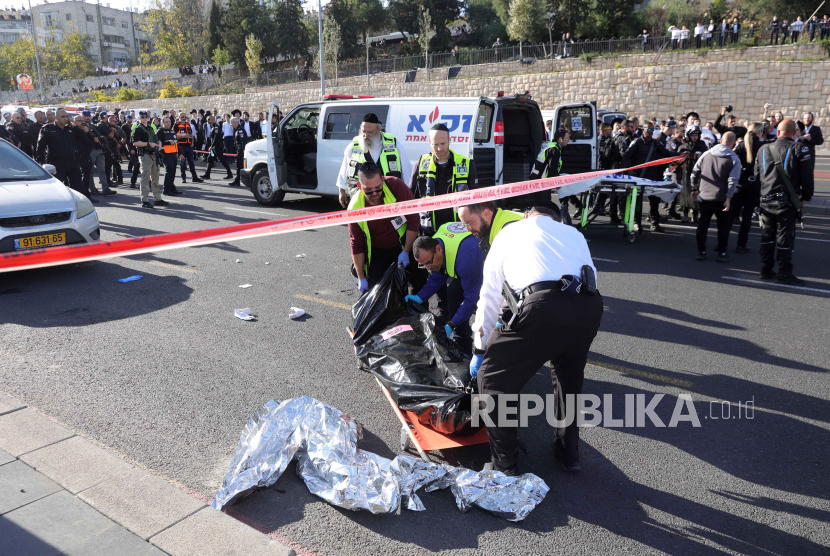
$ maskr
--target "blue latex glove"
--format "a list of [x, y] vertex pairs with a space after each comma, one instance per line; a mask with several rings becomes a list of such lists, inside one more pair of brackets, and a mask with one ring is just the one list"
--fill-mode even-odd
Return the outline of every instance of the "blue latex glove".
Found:
[[363, 293], [367, 292], [369, 289], [368, 282], [366, 278], [360, 280], [359, 286], [359, 290], [362, 294]]
[[409, 295], [405, 296], [405, 302], [407, 302], [412, 301], [422, 305], [424, 304], [422, 300], [419, 296], [415, 295]]
[[403, 251], [399, 254], [398, 261], [398, 266], [408, 267], [409, 263], [409, 253]]
[[473, 354], [470, 364], [470, 373], [471, 377], [476, 378], [478, 372], [481, 365], [483, 361], [483, 355], [479, 355]]
[[452, 339], [454, 332], [453, 328], [448, 324], [446, 325], [445, 326], [445, 331], [448, 339]]

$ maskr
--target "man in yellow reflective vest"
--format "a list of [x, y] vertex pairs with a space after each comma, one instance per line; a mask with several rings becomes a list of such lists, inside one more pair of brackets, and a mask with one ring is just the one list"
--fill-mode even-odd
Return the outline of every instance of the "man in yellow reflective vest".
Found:
[[339, 198], [341, 205], [345, 208], [348, 203], [348, 198], [354, 196], [358, 187], [358, 169], [362, 163], [375, 163], [382, 176], [399, 178], [409, 185], [408, 181], [411, 170], [411, 163], [403, 148], [393, 135], [385, 132], [383, 125], [375, 113], [367, 113], [363, 118], [360, 127], [360, 132], [345, 149], [344, 156], [338, 176]]
[[[418, 232], [418, 215], [411, 215], [353, 223], [348, 225], [353, 264], [352, 272], [361, 293], [366, 292], [379, 282], [385, 272], [394, 262], [405, 267], [409, 265], [412, 247]], [[365, 163], [359, 167], [358, 177], [359, 189], [351, 199], [348, 209], [353, 210], [412, 200], [412, 193], [402, 180], [392, 177], [382, 177], [378, 168], [374, 163]]]
[[434, 236], [420, 236], [414, 242], [412, 252], [420, 267], [430, 271], [429, 279], [416, 295], [410, 295], [405, 298], [423, 304], [442, 287], [446, 284], [450, 319], [445, 328], [446, 337], [453, 337], [465, 351], [469, 352], [472, 348], [472, 332], [469, 321], [478, 301], [482, 280], [485, 255], [478, 245], [477, 239], [460, 223], [448, 223], [440, 227]]
[[497, 208], [494, 202], [484, 202], [460, 207], [458, 211], [459, 220], [472, 235], [479, 239], [479, 245], [482, 251], [487, 254], [496, 236], [505, 226], [513, 222], [524, 219], [524, 215], [514, 211]]
[[[543, 145], [537, 157], [530, 175], [530, 180], [542, 179], [559, 176], [561, 171], [563, 158], [563, 148], [567, 146], [571, 135], [567, 129], [559, 129], [554, 132], [554, 140]], [[547, 190], [522, 196], [517, 198], [524, 204], [524, 208], [537, 205], [552, 206], [551, 190]], [[582, 208], [576, 195], [559, 199], [562, 205], [561, 210], [563, 217], [567, 210], [568, 202], [572, 200]]]

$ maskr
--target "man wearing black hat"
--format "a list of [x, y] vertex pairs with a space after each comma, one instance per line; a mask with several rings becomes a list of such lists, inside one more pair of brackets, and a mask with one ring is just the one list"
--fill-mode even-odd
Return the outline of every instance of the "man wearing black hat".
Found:
[[383, 125], [375, 113], [368, 113], [363, 117], [360, 129], [360, 134], [354, 138], [344, 151], [344, 157], [338, 177], [337, 184], [340, 190], [339, 195], [341, 205], [345, 208], [348, 204], [348, 198], [354, 195], [358, 188], [358, 171], [360, 166], [365, 163], [375, 163], [382, 176], [389, 176], [401, 179], [408, 185], [407, 179], [411, 171], [411, 163], [403, 149], [394, 136], [385, 132]]

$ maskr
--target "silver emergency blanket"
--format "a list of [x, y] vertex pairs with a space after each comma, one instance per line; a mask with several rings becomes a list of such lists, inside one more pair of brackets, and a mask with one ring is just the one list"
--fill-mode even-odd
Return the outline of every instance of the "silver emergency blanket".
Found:
[[644, 197], [655, 196], [660, 198], [662, 202], [670, 203], [682, 189], [681, 185], [671, 182], [650, 180], [624, 174], [613, 174], [608, 176], [592, 178], [566, 185], [557, 189], [560, 199], [567, 196], [576, 195], [592, 190], [599, 193], [610, 193], [612, 185], [616, 187], [616, 191], [624, 193], [636, 186], [644, 189]]
[[466, 469], [432, 463], [408, 455], [398, 456], [392, 460], [358, 449], [357, 441], [363, 435], [359, 424], [338, 409], [310, 397], [299, 397], [279, 403], [271, 400], [261, 407], [247, 423], [221, 488], [210, 505], [220, 510], [256, 489], [274, 485], [293, 459], [298, 459], [297, 472], [312, 493], [336, 506], [353, 510], [367, 510], [373, 513], [396, 513], [401, 505], [413, 511], [424, 511], [425, 507], [415, 492], [424, 486], [429, 491], [450, 487], [460, 510], [465, 511], [474, 505], [512, 521], [521, 521], [540, 503], [549, 489], [541, 479], [531, 473], [512, 478], [495, 471], [476, 472]]

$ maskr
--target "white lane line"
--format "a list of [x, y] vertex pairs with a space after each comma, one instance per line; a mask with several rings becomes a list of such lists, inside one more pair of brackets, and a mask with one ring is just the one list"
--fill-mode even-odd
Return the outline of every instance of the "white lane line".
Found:
[[[826, 242], [830, 243], [830, 240], [825, 239], [811, 238], [804, 237], [796, 233], [796, 241], [804, 240], [811, 241], [815, 241]], [[750, 233], [750, 235], [760, 237], [761, 235], [762, 234], [754, 233]]]
[[730, 280], [762, 285], [786, 288], [830, 294], [830, 290], [813, 288], [783, 284], [771, 281], [753, 280], [735, 277], [722, 276], [722, 279]]
[[[684, 229], [688, 231], [694, 232], [697, 230], [696, 226], [687, 226], [668, 224], [661, 224], [662, 227], [667, 227], [680, 229]], [[817, 241], [830, 243], [830, 240], [826, 239], [812, 238], [805, 237], [796, 233], [796, 240]], [[709, 230], [710, 235], [717, 232], [716, 227], [712, 226]], [[748, 235], [759, 237], [762, 235], [758, 233], [751, 233]], [[737, 234], [737, 231], [733, 229], [731, 232], [733, 234]]]
[[601, 261], [615, 263], [619, 263], [619, 261], [617, 260], [607, 259], [595, 257], [592, 257], [592, 260], [597, 261]]
[[271, 216], [288, 216], [287, 214], [275, 213], [271, 213], [271, 212], [251, 210], [232, 207], [222, 207], [223, 209], [240, 211], [253, 213], [264, 214]]

